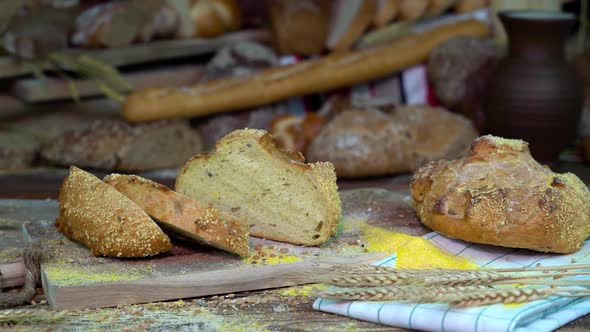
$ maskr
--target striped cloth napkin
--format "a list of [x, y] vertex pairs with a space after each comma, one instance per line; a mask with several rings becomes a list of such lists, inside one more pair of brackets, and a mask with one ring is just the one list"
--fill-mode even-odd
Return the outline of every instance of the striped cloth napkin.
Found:
[[[571, 321], [590, 313], [590, 298], [574, 298], [552, 297], [545, 300], [540, 300], [520, 305], [493, 305], [464, 309], [452, 308], [444, 304], [416, 304], [396, 302], [369, 302], [359, 301], [347, 302], [318, 299], [313, 304], [314, 309], [358, 319], [396, 327], [427, 331], [457, 331], [498, 332], [551, 331]], [[590, 263], [590, 241], [586, 241], [580, 251], [570, 255], [544, 254], [526, 250], [479, 245], [451, 239], [437, 233], [429, 233], [423, 237], [442, 249], [457, 256], [468, 258], [483, 268], [502, 268], [565, 265]], [[393, 255], [375, 264], [395, 267], [396, 255]], [[578, 278], [590, 278], [586, 276]]]

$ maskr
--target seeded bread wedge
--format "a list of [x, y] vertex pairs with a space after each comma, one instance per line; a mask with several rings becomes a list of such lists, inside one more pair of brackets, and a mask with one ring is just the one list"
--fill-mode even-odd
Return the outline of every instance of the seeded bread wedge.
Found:
[[301, 153], [290, 153], [279, 149], [270, 135], [265, 130], [243, 129], [230, 133], [217, 142], [213, 155], [197, 155], [185, 165], [176, 181], [176, 190], [199, 201], [246, 220], [250, 228], [251, 235], [286, 242], [311, 246], [323, 243], [333, 234], [340, 219], [341, 209], [334, 168], [330, 162], [306, 164]]
[[59, 200], [60, 212], [55, 224], [61, 233], [73, 240], [80, 242], [91, 250], [95, 256], [123, 257], [143, 257], [155, 255], [169, 250], [172, 246], [169, 238], [151, 218], [135, 203], [112, 187], [93, 175], [76, 167], [72, 166], [60, 189]]
[[202, 204], [198, 201], [174, 191], [163, 185], [135, 175], [128, 175], [112, 174], [104, 178], [104, 181], [132, 200], [158, 222], [162, 227], [189, 239], [227, 251], [243, 257], [247, 256], [249, 251], [249, 228], [245, 223], [230, 215], [213, 208], [210, 204]]

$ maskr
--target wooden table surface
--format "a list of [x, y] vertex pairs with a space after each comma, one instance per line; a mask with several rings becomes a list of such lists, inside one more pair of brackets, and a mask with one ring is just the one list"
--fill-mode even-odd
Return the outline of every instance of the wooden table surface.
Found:
[[[0, 311], [0, 330], [129, 330], [133, 331], [146, 330], [195, 330], [286, 331], [339, 331], [344, 330], [401, 331], [405, 330], [361, 321], [313, 310], [311, 306], [314, 298], [308, 287], [301, 286], [292, 288], [217, 296], [170, 302], [81, 311], [52, 312], [46, 302], [41, 288], [34, 300], [36, 304], [23, 306], [19, 309], [33, 309], [29, 314], [35, 316], [25, 321], [17, 319], [7, 322], [7, 313]], [[41, 172], [0, 175], [0, 198], [56, 198], [61, 181], [65, 172]], [[396, 190], [407, 190], [411, 176], [406, 174], [393, 177], [353, 181], [339, 181], [339, 188], [344, 189], [368, 187], [378, 187]], [[586, 182], [590, 184], [590, 167], [578, 164], [561, 164], [553, 168], [561, 172], [570, 171], [576, 174]], [[590, 314], [563, 327], [558, 331], [590, 331]], [[0, 224], [0, 249], [10, 243], [14, 245], [20, 242], [13, 237], [18, 236], [18, 232], [3, 229]], [[153, 175], [149, 177], [171, 186], [174, 177]]]

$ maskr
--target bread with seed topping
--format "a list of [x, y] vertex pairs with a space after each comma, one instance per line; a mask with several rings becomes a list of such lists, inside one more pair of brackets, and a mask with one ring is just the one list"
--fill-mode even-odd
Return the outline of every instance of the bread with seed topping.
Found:
[[340, 219], [341, 209], [334, 168], [330, 162], [305, 163], [301, 153], [289, 153], [278, 148], [270, 134], [263, 130], [244, 129], [232, 132], [217, 142], [214, 153], [210, 155], [198, 155], [188, 162], [181, 171], [176, 182], [176, 190], [199, 201], [246, 220], [252, 235], [280, 241], [311, 246], [323, 243], [333, 234]]
[[470, 153], [467, 157], [451, 161], [444, 160], [433, 162], [421, 168], [415, 173], [411, 184], [413, 205], [421, 221], [428, 227], [447, 236], [470, 242], [517, 248], [525, 248], [544, 252], [569, 253], [577, 251], [590, 233], [590, 192], [585, 184], [575, 175], [570, 173], [558, 174], [536, 162], [531, 156], [526, 141], [506, 139], [487, 135], [479, 138], [472, 143]]
[[198, 201], [174, 191], [163, 185], [138, 176], [131, 175], [112, 174], [104, 178], [104, 181], [132, 200], [157, 221], [165, 230], [169, 229], [180, 236], [230, 252], [243, 257], [247, 256], [249, 251], [249, 227], [241, 220], [216, 209], [209, 204], [203, 204]]
[[169, 238], [149, 216], [134, 202], [95, 176], [76, 167], [71, 165], [69, 175], [64, 179], [59, 195], [59, 204], [60, 212], [55, 222], [58, 230], [70, 239], [80, 242], [91, 250], [94, 255], [98, 256], [119, 257], [143, 257], [155, 255], [169, 250], [172, 246]]

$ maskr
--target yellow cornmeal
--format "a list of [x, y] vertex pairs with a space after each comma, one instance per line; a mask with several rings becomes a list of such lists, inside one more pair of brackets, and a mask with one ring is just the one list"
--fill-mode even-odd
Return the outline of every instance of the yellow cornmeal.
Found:
[[122, 269], [108, 270], [101, 270], [100, 267], [92, 267], [70, 266], [63, 264], [52, 264], [44, 268], [47, 278], [59, 286], [65, 285], [70, 286], [76, 286], [88, 284], [106, 282], [125, 281], [138, 280], [144, 278], [149, 271], [149, 268], [128, 269], [124, 272]]
[[304, 296], [302, 297], [311, 296], [315, 292], [326, 289], [329, 286], [325, 284], [314, 284], [310, 285], [298, 286], [294, 286], [287, 288], [281, 289], [278, 293], [283, 296]]
[[284, 255], [276, 254], [276, 257], [265, 256], [263, 261], [262, 257], [258, 259], [253, 259], [254, 255], [244, 258], [244, 261], [251, 264], [256, 262], [257, 265], [271, 265], [285, 263], [289, 263], [296, 262], [304, 260], [300, 257], [289, 255]]
[[449, 254], [424, 238], [388, 231], [374, 226], [364, 225], [361, 228], [367, 242], [366, 249], [372, 252], [380, 252], [397, 253], [396, 268], [442, 268], [465, 269], [475, 269], [479, 266], [467, 259]]

